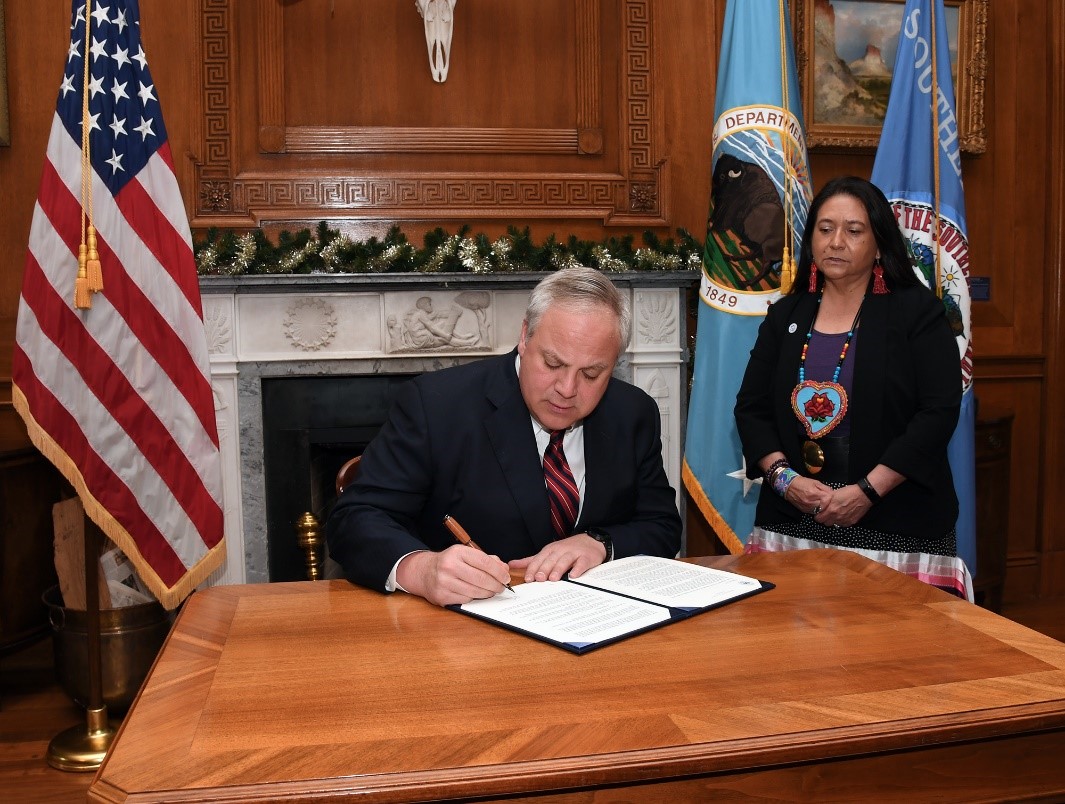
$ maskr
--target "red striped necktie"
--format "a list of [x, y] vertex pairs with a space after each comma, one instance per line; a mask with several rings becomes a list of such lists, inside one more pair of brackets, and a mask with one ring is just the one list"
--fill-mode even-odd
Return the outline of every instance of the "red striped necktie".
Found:
[[550, 441], [544, 455], [543, 465], [553, 527], [557, 538], [561, 539], [570, 536], [577, 519], [579, 504], [579, 493], [571, 470], [563, 450], [563, 439], [566, 431], [553, 431], [550, 435]]

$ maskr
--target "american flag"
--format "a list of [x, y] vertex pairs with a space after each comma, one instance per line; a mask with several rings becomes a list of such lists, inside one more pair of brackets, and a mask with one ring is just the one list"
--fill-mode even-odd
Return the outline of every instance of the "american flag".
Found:
[[[156, 89], [142, 48], [137, 0], [73, 0], [70, 41], [32, 222], [19, 309], [12, 371], [14, 404], [24, 419], [33, 442], [75, 487], [89, 516], [130, 558], [161, 604], [172, 609], [224, 559], [221, 464], [205, 333], [190, 231], [176, 179]], [[96, 233], [103, 288], [91, 294], [89, 307], [74, 304], [79, 252], [84, 236], [83, 215], [90, 215]], [[82, 117], [89, 130], [90, 168], [83, 188]]]

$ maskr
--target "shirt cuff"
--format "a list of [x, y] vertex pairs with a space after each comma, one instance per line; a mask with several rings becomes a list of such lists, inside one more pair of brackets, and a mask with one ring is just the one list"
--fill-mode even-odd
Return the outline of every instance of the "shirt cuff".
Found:
[[386, 581], [385, 590], [387, 592], [400, 591], [410, 593], [397, 582], [397, 572], [399, 564], [408, 556], [418, 552], [425, 552], [423, 551], [412, 551], [400, 557], [393, 566]]

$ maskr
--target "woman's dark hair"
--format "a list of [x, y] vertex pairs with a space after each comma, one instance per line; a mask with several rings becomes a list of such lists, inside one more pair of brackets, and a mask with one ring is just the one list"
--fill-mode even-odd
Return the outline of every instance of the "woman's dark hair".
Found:
[[[889, 289], [901, 286], [920, 284], [914, 272], [907, 247], [890, 204], [880, 189], [868, 181], [854, 176], [840, 176], [832, 179], [823, 186], [814, 199], [809, 210], [802, 240], [795, 280], [789, 293], [794, 294], [808, 292], [810, 266], [813, 261], [812, 240], [821, 207], [830, 198], [840, 195], [849, 195], [862, 203], [867, 213], [878, 248], [885, 281]], [[819, 277], [819, 287], [823, 282], [823, 277]]]

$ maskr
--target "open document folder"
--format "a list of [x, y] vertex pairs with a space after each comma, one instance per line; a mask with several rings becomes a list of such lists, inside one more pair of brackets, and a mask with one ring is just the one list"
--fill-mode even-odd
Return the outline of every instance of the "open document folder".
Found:
[[670, 559], [646, 556], [636, 556], [605, 563], [588, 571], [578, 579], [521, 584], [492, 598], [448, 607], [455, 610], [550, 643], [579, 654], [773, 588], [772, 584], [737, 574]]

